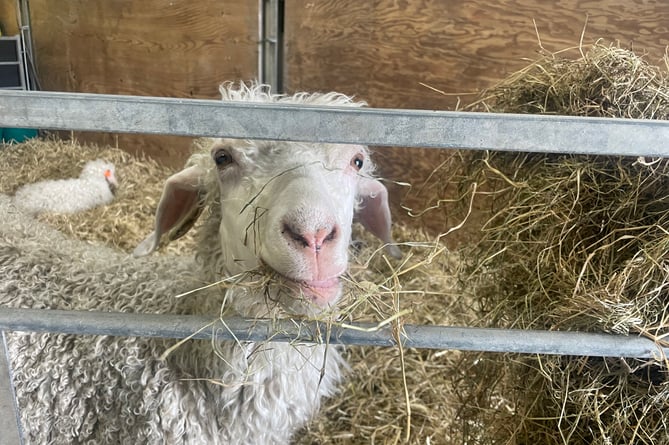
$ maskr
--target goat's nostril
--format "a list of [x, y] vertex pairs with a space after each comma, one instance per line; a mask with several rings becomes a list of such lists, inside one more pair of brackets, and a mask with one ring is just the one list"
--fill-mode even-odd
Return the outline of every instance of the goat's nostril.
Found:
[[285, 223], [283, 226], [282, 234], [287, 237], [296, 242], [302, 245], [302, 247], [309, 247], [310, 244], [307, 238], [304, 236], [296, 229]]
[[323, 243], [335, 240], [337, 236], [337, 226], [333, 227], [330, 233], [323, 239]]

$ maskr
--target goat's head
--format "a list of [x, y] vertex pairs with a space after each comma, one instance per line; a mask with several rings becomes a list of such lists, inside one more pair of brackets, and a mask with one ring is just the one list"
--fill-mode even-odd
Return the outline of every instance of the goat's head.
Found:
[[364, 226], [388, 245], [389, 253], [399, 256], [398, 248], [392, 245], [390, 230], [391, 223], [386, 188], [370, 176], [373, 167], [366, 147], [353, 145], [297, 143], [217, 139], [210, 142], [209, 153], [192, 156], [189, 167], [168, 179], [157, 213], [155, 231], [134, 252], [139, 256], [157, 249], [161, 235], [171, 232], [180, 236], [188, 230], [198, 216], [205, 201], [213, 201], [215, 207], [220, 206], [220, 219], [215, 215], [224, 273], [233, 274], [263, 266], [275, 271], [276, 285], [271, 296], [291, 312], [306, 313], [335, 304], [341, 293], [340, 277], [346, 271], [352, 223], [355, 216]]

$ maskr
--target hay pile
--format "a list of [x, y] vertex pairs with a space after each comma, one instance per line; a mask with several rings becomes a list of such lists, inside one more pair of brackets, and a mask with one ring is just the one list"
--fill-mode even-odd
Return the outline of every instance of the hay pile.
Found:
[[[645, 336], [661, 342], [669, 324], [669, 159], [494, 153], [476, 157], [467, 179], [495, 190], [493, 216], [484, 227], [481, 241], [469, 258], [474, 258], [466, 276], [480, 304], [480, 315], [487, 325], [528, 329], [596, 331]], [[669, 421], [669, 378], [666, 361], [506, 355], [482, 355], [477, 366], [468, 368], [474, 381], [458, 387], [467, 404], [467, 418], [488, 426], [479, 443], [543, 443], [568, 444], [669, 443], [666, 428]], [[567, 59], [558, 54], [545, 56], [487, 92], [473, 108], [502, 112], [667, 119], [669, 111], [669, 81], [666, 72], [652, 66], [630, 51], [597, 43], [580, 57]], [[504, 400], [508, 409], [490, 410], [496, 400]]]
[[[667, 90], [667, 71], [669, 60], [665, 57], [662, 61], [666, 70], [648, 63], [644, 58], [629, 50], [597, 42], [589, 48], [573, 48], [543, 56], [518, 72], [514, 73], [492, 88], [482, 93], [480, 99], [466, 107], [470, 111], [485, 111], [505, 113], [541, 114], [652, 119], [666, 119], [669, 115], [669, 98]], [[577, 54], [575, 58], [566, 55]]]

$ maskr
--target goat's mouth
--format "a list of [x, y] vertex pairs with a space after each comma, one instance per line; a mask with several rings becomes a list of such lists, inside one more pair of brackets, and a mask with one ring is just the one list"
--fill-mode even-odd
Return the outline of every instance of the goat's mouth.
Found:
[[342, 293], [342, 287], [341, 277], [346, 271], [345, 266], [340, 272], [333, 275], [329, 278], [318, 280], [306, 280], [292, 277], [275, 269], [265, 261], [261, 260], [261, 266], [270, 273], [275, 283], [279, 288], [279, 295], [289, 296], [293, 303], [287, 304], [292, 307], [294, 302], [301, 301], [321, 309], [334, 306]]
[[341, 294], [342, 286], [340, 276], [338, 276], [323, 280], [298, 280], [290, 278], [284, 275], [278, 274], [279, 278], [283, 285], [287, 287], [299, 297], [304, 299], [314, 304], [319, 307], [324, 308], [331, 306], [335, 303]]

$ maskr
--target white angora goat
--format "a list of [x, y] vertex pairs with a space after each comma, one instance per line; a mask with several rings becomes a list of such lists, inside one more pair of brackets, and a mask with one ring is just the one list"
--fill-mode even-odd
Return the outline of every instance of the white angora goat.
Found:
[[[336, 304], [342, 292], [340, 278], [346, 272], [353, 217], [386, 243], [391, 243], [390, 217], [385, 186], [370, 176], [372, 164], [365, 146], [229, 140], [212, 140], [206, 152], [193, 155], [184, 170], [168, 178], [157, 212], [155, 230], [135, 251], [136, 257], [148, 254], [158, 247], [162, 238], [173, 239], [185, 233], [202, 213], [204, 220], [195, 263], [179, 258], [155, 256], [131, 259], [109, 249], [69, 240], [19, 213], [0, 198], [0, 210], [12, 215], [0, 228], [0, 304], [13, 306], [48, 308], [218, 315], [223, 301], [228, 309], [246, 317], [312, 315]], [[162, 361], [159, 357], [174, 341], [148, 339], [11, 333], [7, 338], [22, 424], [28, 443], [166, 444], [283, 444], [318, 411], [321, 397], [333, 394], [342, 375], [343, 360], [337, 348], [324, 345], [276, 343], [187, 341]], [[339, 94], [301, 94], [289, 97], [270, 96], [261, 86], [222, 87], [223, 99], [320, 105], [360, 105]], [[268, 271], [274, 278], [262, 289], [239, 287], [225, 291], [215, 288], [177, 299], [172, 296], [203, 282], [212, 282], [254, 270]], [[392, 246], [389, 253], [398, 255], [397, 246]]]
[[113, 200], [115, 191], [118, 186], [114, 165], [103, 160], [98, 159], [87, 162], [78, 178], [51, 180], [47, 180], [25, 185], [17, 190], [14, 198], [16, 205], [25, 211], [35, 214], [47, 212], [66, 213], [75, 213], [96, 207], [100, 205], [108, 204]]

